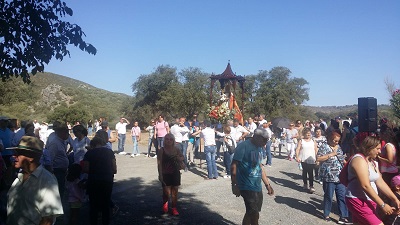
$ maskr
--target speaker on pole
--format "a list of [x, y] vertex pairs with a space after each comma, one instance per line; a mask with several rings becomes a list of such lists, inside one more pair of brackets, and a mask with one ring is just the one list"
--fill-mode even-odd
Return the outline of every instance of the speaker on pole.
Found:
[[359, 132], [374, 132], [378, 129], [377, 122], [377, 99], [372, 97], [361, 97], [363, 98], [358, 98], [358, 120]]

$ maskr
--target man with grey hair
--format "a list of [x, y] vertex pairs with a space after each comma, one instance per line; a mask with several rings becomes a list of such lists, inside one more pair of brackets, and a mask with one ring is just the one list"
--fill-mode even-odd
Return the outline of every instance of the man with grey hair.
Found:
[[64, 214], [60, 196], [58, 188], [58, 184], [55, 176], [40, 165], [39, 159], [43, 152], [43, 144], [37, 137], [23, 136], [20, 141], [17, 147], [10, 148], [15, 151], [13, 156], [15, 168], [20, 169], [20, 173], [18, 173], [18, 178], [15, 179], [8, 193], [7, 210], [7, 224], [44, 224], [49, 225], [54, 223], [56, 217]]
[[244, 200], [246, 211], [242, 223], [244, 225], [258, 225], [259, 215], [262, 206], [263, 198], [261, 182], [262, 181], [268, 191], [268, 195], [273, 195], [274, 191], [270, 184], [270, 182], [261, 163], [262, 159], [262, 147], [266, 144], [270, 137], [267, 131], [262, 129], [256, 129], [254, 132], [253, 138], [245, 141], [238, 145], [235, 151], [231, 167], [231, 171], [232, 193], [237, 197], [242, 196]]

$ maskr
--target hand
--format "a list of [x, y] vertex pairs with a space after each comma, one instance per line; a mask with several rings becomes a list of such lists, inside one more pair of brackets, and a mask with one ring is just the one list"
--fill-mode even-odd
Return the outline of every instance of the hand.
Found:
[[297, 156], [296, 155], [297, 162], [300, 163], [301, 163], [301, 159]]
[[240, 197], [240, 190], [237, 185], [232, 185], [232, 192], [236, 197]]
[[386, 215], [390, 215], [396, 210], [395, 208], [390, 206], [391, 205], [385, 204], [384, 208], [381, 208], [384, 214]]
[[268, 190], [267, 194], [271, 196], [274, 195], [274, 190], [270, 184], [269, 184], [267, 185], [266, 186], [267, 190]]

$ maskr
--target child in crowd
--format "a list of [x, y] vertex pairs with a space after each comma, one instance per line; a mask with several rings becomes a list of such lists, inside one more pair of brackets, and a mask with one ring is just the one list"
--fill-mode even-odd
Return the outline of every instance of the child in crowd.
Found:
[[223, 162], [225, 166], [226, 174], [223, 178], [230, 179], [231, 177], [231, 164], [233, 159], [234, 151], [235, 147], [236, 149], [236, 143], [230, 134], [231, 130], [230, 126], [227, 125], [223, 127], [223, 133], [216, 131], [216, 134], [221, 137], [220, 140], [223, 144], [223, 151], [224, 153]]
[[71, 164], [68, 170], [68, 173], [66, 177], [67, 183], [67, 188], [69, 192], [68, 196], [68, 200], [70, 207], [70, 211], [69, 224], [71, 225], [78, 224], [78, 221], [81, 207], [85, 197], [84, 190], [84, 183], [80, 178], [82, 170], [81, 166], [78, 164]]

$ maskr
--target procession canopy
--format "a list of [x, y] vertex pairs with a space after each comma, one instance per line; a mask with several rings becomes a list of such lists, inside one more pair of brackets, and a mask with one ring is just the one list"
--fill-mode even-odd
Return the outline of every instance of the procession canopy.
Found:
[[[229, 109], [233, 113], [233, 117], [239, 120], [243, 125], [243, 114], [242, 116], [244, 97], [244, 87], [245, 77], [234, 74], [231, 68], [230, 61], [225, 70], [222, 74], [216, 75], [210, 75], [211, 80], [210, 101], [210, 107], [214, 109], [210, 113], [210, 117], [217, 117], [216, 114], [221, 114], [221, 108], [226, 104]], [[214, 85], [216, 81], [219, 81], [221, 90], [221, 97], [219, 102], [217, 106], [212, 106], [212, 92]], [[234, 94], [236, 89], [238, 83], [242, 91], [242, 105], [241, 110], [238, 105]], [[222, 121], [216, 119], [220, 122]]]

